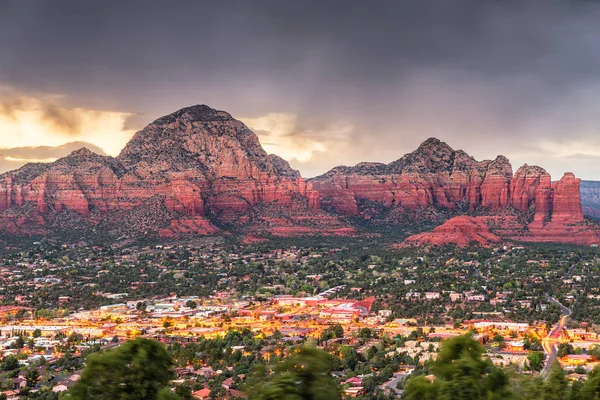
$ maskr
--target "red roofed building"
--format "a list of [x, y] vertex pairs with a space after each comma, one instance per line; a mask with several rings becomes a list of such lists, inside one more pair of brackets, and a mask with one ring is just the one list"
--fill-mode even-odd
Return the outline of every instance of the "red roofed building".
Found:
[[375, 300], [375, 296], [373, 296], [366, 298], [356, 303], [356, 307], [360, 308], [363, 315], [368, 315]]
[[341, 383], [344, 385], [348, 384], [355, 387], [363, 386], [363, 382], [360, 378], [356, 377], [352, 377]]
[[210, 389], [206, 388], [193, 392], [192, 394], [194, 397], [195, 398], [202, 400], [208, 399], [210, 397], [211, 391]]

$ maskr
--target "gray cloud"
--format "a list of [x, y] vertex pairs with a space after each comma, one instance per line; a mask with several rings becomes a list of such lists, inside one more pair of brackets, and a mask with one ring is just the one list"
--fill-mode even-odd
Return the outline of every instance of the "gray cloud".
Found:
[[80, 133], [82, 126], [82, 120], [81, 113], [75, 110], [58, 103], [56, 98], [45, 96], [40, 96], [36, 97], [34, 102], [27, 94], [17, 93], [11, 90], [9, 91], [0, 91], [0, 115], [14, 120], [18, 118], [18, 113], [30, 111], [34, 110], [40, 113], [41, 120], [50, 127], [62, 133], [70, 135], [75, 135]]
[[[412, 150], [428, 137], [435, 136], [482, 159], [502, 153], [516, 164], [539, 163], [558, 177], [566, 168], [585, 178], [600, 178], [600, 166], [593, 160], [566, 156], [600, 151], [600, 52], [596, 51], [600, 29], [600, 2], [583, 0], [490, 0], [350, 1], [278, 1], [274, 0], [202, 2], [181, 0], [177, 2], [118, 1], [88, 2], [59, 0], [55, 1], [5, 1], [0, 18], [0, 81], [25, 89], [65, 94], [73, 105], [94, 109], [109, 109], [135, 113], [128, 126], [140, 128], [155, 118], [190, 104], [205, 103], [240, 117], [260, 117], [274, 112], [298, 115], [298, 130], [289, 134], [327, 144], [328, 153], [316, 152], [312, 162], [293, 163], [306, 175], [315, 175], [337, 164], [352, 164], [365, 160], [389, 162]], [[352, 125], [355, 129], [331, 140], [331, 122]]]
[[58, 130], [71, 135], [80, 133], [82, 122], [80, 114], [71, 110], [65, 109], [54, 103], [43, 103], [41, 109], [42, 115], [42, 119], [47, 123], [54, 126]]
[[106, 155], [102, 149], [92, 144], [84, 142], [71, 142], [63, 145], [54, 147], [50, 146], [38, 146], [0, 149], [0, 173], [18, 168], [29, 162], [44, 161], [49, 161], [55, 159], [61, 158], [80, 148], [85, 147], [98, 154]]
[[123, 130], [133, 130], [137, 131], [142, 129], [146, 126], [151, 122], [151, 118], [147, 115], [137, 113], [139, 114], [133, 114], [126, 118], [123, 128]]
[[571, 154], [564, 157], [565, 159], [569, 160], [573, 160], [581, 162], [581, 161], [586, 162], [590, 161], [595, 163], [600, 162], [600, 155], [596, 154], [585, 154], [579, 153], [577, 154]]
[[0, 100], [0, 115], [4, 115], [9, 118], [14, 119], [18, 111], [24, 109], [25, 105], [22, 99], [17, 97], [17, 98], [4, 99]]

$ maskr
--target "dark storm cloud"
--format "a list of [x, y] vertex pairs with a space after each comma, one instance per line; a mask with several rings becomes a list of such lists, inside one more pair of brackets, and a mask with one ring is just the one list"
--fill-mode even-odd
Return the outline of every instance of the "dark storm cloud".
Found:
[[[556, 176], [569, 169], [586, 178], [600, 178], [600, 165], [575, 157], [579, 154], [600, 155], [600, 44], [600, 5], [597, 1], [567, 0], [271, 1], [100, 1], [0, 1], [0, 83], [21, 89], [66, 94], [75, 106], [137, 113], [130, 125], [139, 128], [157, 117], [189, 104], [204, 103], [230, 112], [237, 117], [258, 117], [272, 112], [298, 115], [298, 125], [288, 134], [325, 143], [328, 153], [317, 153], [311, 162], [294, 163], [310, 176], [339, 163], [351, 164], [364, 160], [390, 161], [411, 150], [428, 137], [435, 136], [480, 158], [491, 158], [502, 152], [516, 163], [540, 163]], [[353, 130], [331, 140], [331, 124], [349, 124]]]

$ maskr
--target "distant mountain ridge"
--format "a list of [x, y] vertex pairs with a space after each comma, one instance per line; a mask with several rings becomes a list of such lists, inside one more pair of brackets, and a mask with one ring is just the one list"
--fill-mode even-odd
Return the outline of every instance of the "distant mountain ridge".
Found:
[[[0, 175], [0, 233], [20, 236], [74, 233], [82, 238], [94, 234], [115, 240], [124, 240], [140, 236], [177, 237], [184, 235], [226, 235], [233, 233], [269, 236], [328, 235], [356, 235], [378, 233], [391, 227], [405, 227], [412, 231], [422, 222], [438, 225], [457, 215], [469, 214], [474, 218], [486, 218], [483, 225], [476, 221], [478, 231], [487, 226], [494, 231], [493, 235], [482, 233], [477, 237], [532, 241], [555, 241], [586, 244], [598, 242], [598, 231], [584, 220], [579, 195], [579, 179], [568, 173], [558, 182], [551, 183], [549, 174], [540, 167], [523, 165], [514, 175], [509, 161], [501, 155], [494, 160], [479, 161], [435, 138], [428, 139], [416, 150], [389, 164], [361, 163], [354, 167], [338, 167], [319, 177], [306, 180], [283, 159], [265, 152], [255, 134], [228, 113], [202, 105], [184, 108], [154, 121], [136, 134], [117, 157], [100, 156], [84, 148], [50, 164], [29, 164], [17, 170]], [[459, 232], [468, 232], [470, 220], [462, 219]]]
[[585, 215], [596, 219], [600, 219], [600, 181], [581, 180], [581, 201], [583, 209]]

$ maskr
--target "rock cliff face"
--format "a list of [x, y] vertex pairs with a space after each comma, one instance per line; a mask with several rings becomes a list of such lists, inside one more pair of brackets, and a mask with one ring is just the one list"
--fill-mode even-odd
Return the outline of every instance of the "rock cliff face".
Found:
[[267, 154], [261, 146], [256, 135], [241, 122], [222, 111], [217, 111], [205, 106], [198, 106], [183, 109], [175, 113], [157, 120], [135, 135], [117, 158], [128, 170], [127, 177], [139, 188], [144, 188], [134, 196], [146, 197], [147, 193], [162, 182], [169, 182], [169, 188], [165, 192], [169, 203], [168, 207], [192, 216], [205, 215], [205, 206], [220, 223], [233, 223], [258, 204], [275, 203], [284, 208], [291, 208], [296, 197], [304, 198], [307, 206], [318, 213], [320, 209], [317, 194], [304, 180], [296, 170], [291, 169], [287, 162], [276, 156]]
[[[303, 230], [326, 233], [345, 228], [353, 231], [336, 218], [321, 211], [317, 193], [286, 161], [263, 150], [256, 135], [229, 114], [206, 106], [196, 106], [186, 108], [156, 120], [141, 131], [137, 132], [117, 158], [103, 157], [83, 148], [52, 164], [28, 165], [19, 170], [0, 175], [0, 229], [13, 233], [45, 233], [57, 215], [67, 209], [85, 218], [90, 225], [118, 223], [124, 212], [130, 211], [132, 220], [140, 224], [140, 232], [155, 231], [164, 236], [193, 233], [198, 234], [212, 234], [225, 227], [281, 232]], [[273, 212], [279, 212], [279, 218], [261, 215], [248, 219], [249, 214], [257, 214], [255, 207], [270, 203]], [[163, 216], [152, 226], [152, 216]]]
[[452, 219], [432, 232], [413, 238], [412, 243], [444, 243], [452, 241], [465, 245], [472, 241], [496, 243], [499, 238], [529, 241], [554, 241], [587, 244], [598, 241], [597, 229], [584, 219], [579, 196], [580, 181], [569, 173], [555, 183], [543, 168], [525, 165], [514, 173], [508, 160], [502, 155], [493, 160], [478, 161], [461, 150], [456, 151], [437, 139], [428, 139], [416, 150], [389, 164], [361, 163], [354, 167], [337, 167], [324, 175], [307, 181], [284, 160], [263, 150], [255, 134], [228, 113], [205, 106], [192, 106], [158, 119], [137, 133], [117, 157], [104, 157], [83, 148], [51, 164], [31, 164], [0, 176], [0, 234], [39, 235], [74, 231], [82, 235], [94, 231], [117, 239], [140, 235], [158, 235], [166, 237], [195, 234], [204, 235], [238, 232], [255, 241], [263, 234], [284, 236], [305, 235], [345, 235], [366, 234], [375, 226], [409, 225], [413, 230], [423, 220], [439, 224], [452, 217], [467, 214], [471, 216]]
[[534, 220], [528, 226], [529, 234], [519, 239], [526, 241], [545, 242], [565, 242], [584, 245], [600, 243], [600, 236], [598, 230], [585, 220], [580, 199], [580, 180], [571, 173], [567, 172], [559, 181], [550, 183], [549, 178], [541, 180], [536, 190], [536, 204]]
[[[486, 235], [479, 236], [470, 234], [481, 228], [481, 224], [493, 226], [503, 238], [514, 240], [587, 244], [599, 242], [598, 230], [585, 222], [580, 200], [580, 181], [571, 173], [566, 173], [560, 181], [553, 183], [549, 174], [541, 167], [524, 165], [513, 174], [511, 165], [505, 157], [499, 155], [495, 160], [477, 161], [460, 150], [456, 151], [437, 139], [432, 138], [427, 140], [415, 151], [390, 164], [362, 163], [354, 167], [338, 167], [310, 181], [319, 192], [320, 202], [324, 208], [355, 217], [371, 220], [373, 216], [370, 211], [374, 202], [389, 210], [399, 208], [407, 210], [446, 209], [458, 214], [486, 215], [496, 217], [477, 220], [450, 220], [444, 225], [430, 233], [409, 238], [408, 243], [422, 244], [428, 240], [433, 244], [442, 244], [452, 240], [464, 245], [470, 236], [477, 242]], [[465, 240], [457, 240], [461, 232], [465, 233]], [[379, 216], [386, 218], [392, 213], [388, 212]]]
[[585, 215], [595, 219], [600, 219], [600, 182], [596, 181], [581, 181], [581, 200], [583, 211]]
[[427, 140], [415, 151], [390, 164], [362, 163], [354, 167], [338, 167], [325, 174], [310, 181], [319, 192], [322, 205], [327, 208], [353, 216], [361, 215], [360, 202], [364, 200], [379, 202], [386, 207], [400, 207], [411, 210], [433, 206], [455, 210], [466, 206], [472, 211], [480, 207], [495, 210], [505, 207], [508, 203], [512, 173], [512, 168], [508, 160], [502, 155], [491, 161], [477, 161], [463, 151], [455, 151], [443, 142], [433, 138]]

